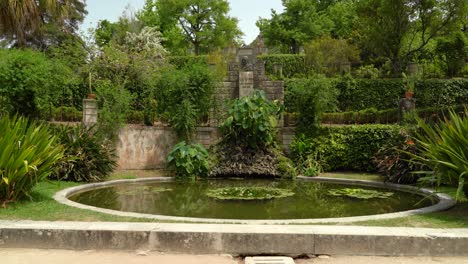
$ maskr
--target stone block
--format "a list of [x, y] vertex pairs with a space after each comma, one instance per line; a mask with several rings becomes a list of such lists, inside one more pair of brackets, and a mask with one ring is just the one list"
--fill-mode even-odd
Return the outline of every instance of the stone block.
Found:
[[232, 234], [226, 233], [228, 234], [222, 234], [222, 247], [225, 253], [239, 254], [244, 255], [280, 254], [293, 254], [314, 253], [314, 239], [312, 235], [296, 234], [266, 234], [262, 233], [260, 234], [238, 233]]
[[338, 235], [317, 234], [315, 237], [315, 250], [314, 254], [337, 255], [360, 255], [364, 256], [369, 255], [373, 255], [375, 250], [375, 237], [363, 235]]

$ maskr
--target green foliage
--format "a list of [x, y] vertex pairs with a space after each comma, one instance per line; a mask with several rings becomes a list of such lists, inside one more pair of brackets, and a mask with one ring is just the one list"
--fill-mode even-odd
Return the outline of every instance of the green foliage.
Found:
[[377, 198], [381, 199], [385, 199], [391, 197], [395, 193], [391, 192], [384, 192], [375, 190], [355, 189], [347, 188], [343, 188], [345, 189], [336, 189], [328, 191], [328, 195], [333, 196], [337, 196], [339, 197], [344, 196], [352, 198], [367, 200]]
[[210, 168], [208, 151], [200, 144], [192, 144], [190, 145], [183, 141], [174, 146], [174, 147], [169, 154], [167, 159], [169, 167], [175, 170], [177, 177], [188, 179], [194, 179], [198, 177], [204, 177], [208, 176]]
[[343, 71], [343, 66], [347, 65], [351, 68], [351, 63], [355, 63], [359, 62], [359, 51], [356, 46], [349, 43], [345, 40], [335, 39], [328, 37], [322, 37], [322, 38], [314, 40], [305, 46], [306, 60], [307, 65], [317, 74], [325, 74], [329, 76], [333, 76]]
[[168, 121], [175, 130], [179, 137], [185, 140], [189, 140], [196, 125], [206, 119], [212, 106], [212, 101], [215, 85], [213, 73], [205, 64], [193, 64], [181, 69], [170, 67], [161, 70], [156, 86], [157, 86], [156, 96], [158, 103], [156, 108], [157, 112], [163, 119]]
[[[466, 107], [464, 112], [459, 114], [454, 111], [450, 111], [449, 117], [446, 117], [443, 122], [430, 126], [422, 120], [418, 120], [421, 131], [417, 133], [416, 140], [417, 149], [419, 153], [415, 155], [416, 159], [428, 166], [433, 173], [429, 176], [422, 179], [435, 183], [439, 186], [442, 184], [450, 184], [458, 187], [456, 195], [456, 199], [461, 200], [463, 188], [466, 190], [468, 171], [468, 110]], [[423, 171], [420, 173], [429, 173]]]
[[368, 79], [376, 79], [379, 77], [380, 73], [379, 69], [375, 68], [374, 65], [370, 64], [372, 65], [367, 65], [361, 66], [357, 69], [355, 70], [353, 75], [357, 78]]
[[96, 52], [97, 54], [90, 64], [90, 71], [92, 79], [98, 81], [91, 87], [102, 85], [101, 83], [108, 82], [114, 86], [126, 90], [132, 94], [133, 101], [131, 106], [133, 110], [141, 111], [148, 108], [154, 98], [154, 88], [157, 77], [157, 73], [159, 69], [165, 66], [165, 61], [166, 51], [161, 45], [161, 38], [160, 33], [153, 28], [144, 27], [142, 30], [135, 33], [127, 31], [124, 39], [117, 41], [112, 41]]
[[295, 193], [290, 190], [286, 189], [275, 188], [267, 187], [229, 187], [227, 188], [220, 188], [216, 189], [208, 190], [206, 194], [209, 197], [214, 198], [218, 200], [245, 200], [249, 201], [254, 200], [266, 200], [283, 198], [293, 196]]
[[144, 9], [138, 14], [139, 19], [147, 25], [157, 27], [161, 30], [170, 51], [176, 54], [180, 53], [186, 46], [187, 41], [191, 43], [194, 49], [195, 55], [212, 51], [218, 48], [223, 48], [237, 41], [242, 34], [237, 25], [238, 20], [228, 16], [229, 8], [229, 2], [225, 0], [201, 0], [193, 1], [183, 0], [179, 1], [165, 0], [147, 0]]
[[306, 0], [291, 0], [282, 2], [285, 8], [284, 12], [279, 14], [272, 10], [271, 19], [260, 18], [256, 24], [260, 31], [261, 35], [265, 38], [266, 44], [272, 47], [278, 46], [282, 48], [285, 53], [293, 53], [298, 54], [301, 46], [311, 40], [327, 34], [333, 29], [333, 21], [324, 13], [320, 11], [316, 3]]
[[322, 123], [329, 124], [393, 124], [398, 122], [398, 109], [380, 110], [375, 109], [377, 108], [368, 108], [363, 110], [357, 111], [353, 111], [333, 113], [324, 113], [322, 119]]
[[[401, 79], [377, 79], [373, 80], [365, 79], [353, 79], [345, 76], [336, 82], [336, 86], [339, 91], [338, 102], [338, 108], [342, 111], [357, 111], [369, 108], [375, 108], [379, 110], [394, 109], [398, 107], [398, 101], [403, 95], [406, 89], [405, 85]], [[447, 80], [439, 79], [430, 79], [426, 80], [420, 80], [415, 82], [415, 93], [414, 97], [417, 101], [417, 108], [438, 107], [442, 107], [451, 106], [468, 102], [468, 80], [464, 79], [451, 79]]]
[[395, 75], [399, 75], [403, 69], [403, 65], [419, 55], [423, 55], [427, 47], [434, 38], [457, 28], [463, 28], [462, 24], [466, 17], [466, 4], [457, 0], [439, 1], [419, 1], [415, 2], [405, 1], [373, 0], [357, 1], [357, 11], [359, 18], [357, 25], [357, 32], [359, 36], [360, 45], [368, 60], [382, 59], [391, 61], [392, 71]]
[[14, 49], [6, 50], [0, 49], [0, 88], [0, 97], [2, 97], [4, 111], [14, 114], [18, 114], [32, 117], [43, 117], [54, 106], [58, 106], [59, 104], [70, 91], [71, 86], [76, 83], [76, 79], [72, 71], [66, 66], [57, 61], [47, 59], [42, 53], [29, 50], [20, 50]]
[[384, 181], [399, 184], [412, 184], [416, 183], [420, 175], [412, 173], [423, 169], [422, 165], [417, 163], [411, 162], [413, 156], [418, 152], [415, 144], [408, 133], [402, 130], [400, 136], [396, 142], [383, 146], [376, 154], [374, 158], [374, 162], [378, 168], [378, 172], [384, 177]]
[[120, 86], [116, 86], [108, 80], [104, 80], [96, 83], [96, 89], [99, 111], [99, 117], [98, 130], [109, 139], [113, 141], [117, 139], [119, 129], [123, 127], [126, 122], [127, 114], [130, 109], [132, 98], [132, 96], [129, 91]]
[[313, 151], [311, 147], [312, 143], [311, 139], [307, 137], [303, 134], [298, 134], [300, 135], [295, 136], [293, 141], [291, 145], [292, 154], [296, 165], [296, 170], [299, 174], [304, 176], [311, 177], [318, 176], [323, 170], [322, 166], [318, 161], [316, 152]]
[[0, 118], [0, 149], [2, 150], [0, 156], [0, 201], [5, 208], [6, 203], [26, 196], [30, 197], [30, 192], [36, 183], [45, 180], [53, 171], [53, 165], [63, 157], [63, 148], [57, 144], [57, 139], [51, 135], [47, 126], [35, 122], [29, 121], [25, 118], [21, 117], [11, 117], [5, 116]]
[[54, 130], [60, 144], [63, 145], [65, 150], [63, 159], [55, 165], [56, 171], [52, 176], [53, 179], [78, 182], [95, 182], [104, 180], [116, 167], [116, 156], [115, 151], [106, 139], [96, 134], [96, 130], [93, 126], [88, 128], [82, 125], [76, 126], [59, 126]]
[[[301, 77], [309, 75], [309, 71], [305, 63], [305, 55], [289, 54], [279, 54], [277, 55], [262, 55], [257, 57], [257, 59], [263, 61], [265, 64], [265, 69], [267, 74], [273, 76], [277, 79], [288, 78]], [[279, 73], [275, 72], [274, 67], [276, 65], [282, 65], [282, 76], [279, 75]]]
[[293, 163], [290, 159], [282, 155], [277, 158], [277, 163], [276, 167], [278, 171], [283, 178], [289, 178], [293, 179], [296, 178], [297, 174], [296, 170]]
[[361, 125], [358, 126], [322, 127], [302, 136], [298, 136], [291, 145], [291, 149], [296, 166], [300, 165], [309, 158], [318, 162], [324, 171], [347, 170], [367, 172], [373, 172], [377, 169], [371, 160], [379, 150], [381, 148], [386, 145], [395, 144], [399, 137], [400, 127], [393, 125]]
[[265, 98], [265, 92], [257, 90], [252, 96], [248, 96], [242, 97], [231, 102], [229, 106], [228, 115], [225, 121], [221, 124], [220, 129], [223, 135], [223, 140], [234, 145], [255, 149], [273, 146], [276, 140], [276, 134], [277, 118], [281, 113], [283, 109], [279, 102], [272, 102]]
[[0, 39], [6, 38], [9, 42], [13, 42], [16, 46], [23, 48], [27, 46], [43, 47], [57, 40], [57, 35], [72, 34], [76, 32], [80, 23], [83, 21], [85, 15], [87, 14], [85, 1], [81, 0], [47, 1], [47, 0], [24, 0], [20, 1], [0, 1]]
[[[322, 123], [327, 124], [356, 124], [354, 125], [363, 124], [394, 124], [399, 122], [399, 113], [398, 109], [378, 110], [374, 108], [369, 108], [359, 111], [354, 111], [331, 113], [324, 113], [322, 117]], [[417, 108], [413, 111], [411, 113], [410, 119], [414, 120], [417, 117], [425, 119], [426, 121], [435, 122], [447, 114], [450, 108], [448, 107], [427, 107], [425, 108]], [[463, 111], [465, 105], [457, 105], [453, 107], [456, 111]], [[403, 123], [407, 123], [406, 120], [407, 116], [403, 116]]]
[[288, 112], [294, 112], [298, 113], [298, 125], [300, 130], [306, 130], [314, 127], [320, 124], [322, 113], [326, 111], [333, 111], [335, 107], [337, 92], [329, 79], [319, 77], [312, 79], [294, 79], [286, 82], [285, 97], [285, 107]]
[[202, 55], [200, 56], [170, 56], [167, 58], [169, 63], [173, 65], [178, 69], [181, 69], [189, 66], [195, 64], [208, 64], [208, 56]]
[[52, 109], [52, 116], [49, 118], [55, 121], [70, 122], [78, 122], [82, 121], [83, 117], [83, 112], [78, 110], [77, 109], [73, 107], [62, 106], [57, 108]]

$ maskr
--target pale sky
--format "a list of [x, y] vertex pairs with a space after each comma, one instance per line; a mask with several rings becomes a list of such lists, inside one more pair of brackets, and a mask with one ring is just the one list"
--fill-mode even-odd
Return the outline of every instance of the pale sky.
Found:
[[[259, 17], [266, 18], [270, 18], [272, 8], [278, 11], [283, 11], [281, 0], [229, 0], [231, 8], [230, 16], [239, 18], [239, 27], [244, 33], [244, 40], [246, 44], [248, 44], [255, 39], [259, 32], [255, 24]], [[116, 20], [124, 11], [126, 6], [130, 5], [133, 10], [138, 10], [143, 7], [145, 0], [87, 0], [87, 6], [88, 14], [81, 28], [85, 32], [87, 28], [96, 27], [98, 21], [101, 20], [106, 19], [112, 22], [118, 21]]]

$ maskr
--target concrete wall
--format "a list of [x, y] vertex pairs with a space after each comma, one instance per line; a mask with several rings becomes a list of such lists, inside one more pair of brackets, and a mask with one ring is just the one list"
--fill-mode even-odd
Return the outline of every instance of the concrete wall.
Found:
[[[151, 127], [135, 125], [129, 125], [121, 130], [119, 134], [119, 140], [116, 151], [118, 158], [118, 169], [127, 170], [134, 170], [155, 169], [164, 168], [166, 165], [166, 158], [170, 151], [177, 142], [176, 136], [173, 130], [167, 127]], [[195, 137], [195, 141], [202, 144], [207, 148], [219, 138], [217, 128], [208, 127], [197, 128], [197, 133]]]

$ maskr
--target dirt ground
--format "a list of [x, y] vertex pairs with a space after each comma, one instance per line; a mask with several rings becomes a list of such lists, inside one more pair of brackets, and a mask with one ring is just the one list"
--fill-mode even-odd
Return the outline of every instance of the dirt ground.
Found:
[[[157, 252], [135, 251], [137, 252], [113, 251], [80, 251], [58, 250], [20, 249], [0, 249], [0, 264], [90, 264], [144, 264], [148, 263], [167, 264], [236, 264], [243, 263], [242, 259], [238, 258], [233, 258], [228, 255], [196, 255], [168, 254]], [[468, 257], [360, 257], [338, 256], [321, 256], [316, 258], [304, 259], [298, 259], [294, 262], [298, 264], [396, 264], [468, 264]]]

